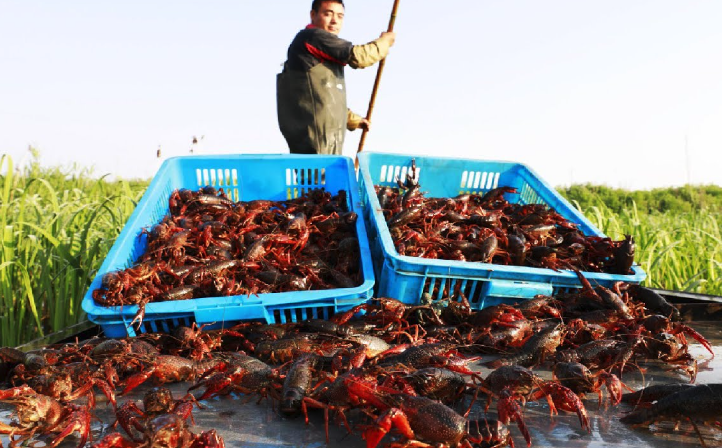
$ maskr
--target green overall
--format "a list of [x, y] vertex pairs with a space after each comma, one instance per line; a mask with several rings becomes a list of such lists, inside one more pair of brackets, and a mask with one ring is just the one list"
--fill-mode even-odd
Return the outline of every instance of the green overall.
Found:
[[277, 77], [277, 107], [280, 130], [289, 144], [290, 152], [300, 154], [316, 154], [341, 155], [347, 126], [347, 110], [344, 71], [344, 66], [324, 61], [308, 71], [298, 71], [285, 69]]

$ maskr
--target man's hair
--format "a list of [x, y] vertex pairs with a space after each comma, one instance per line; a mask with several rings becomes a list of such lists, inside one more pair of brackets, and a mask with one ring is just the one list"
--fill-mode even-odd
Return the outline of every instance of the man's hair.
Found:
[[345, 8], [345, 6], [343, 2], [343, 0], [313, 0], [312, 6], [312, 10], [318, 13], [322, 3], [328, 1], [339, 3]]

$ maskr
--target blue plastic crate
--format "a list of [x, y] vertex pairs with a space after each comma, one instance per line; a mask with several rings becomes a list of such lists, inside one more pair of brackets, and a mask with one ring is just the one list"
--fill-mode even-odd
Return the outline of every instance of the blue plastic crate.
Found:
[[108, 307], [98, 306], [92, 298], [92, 291], [100, 287], [102, 276], [107, 273], [128, 268], [143, 254], [147, 245], [147, 235], [142, 232], [161, 221], [169, 213], [168, 200], [174, 189], [185, 188], [195, 190], [207, 185], [222, 189], [235, 201], [248, 201], [257, 199], [284, 200], [296, 198], [314, 188], [322, 188], [335, 195], [341, 189], [348, 193], [349, 209], [362, 216], [359, 192], [352, 160], [343, 156], [269, 155], [230, 155], [214, 156], [177, 157], [166, 160], [156, 175], [106, 257], [82, 302], [82, 306], [91, 321], [101, 326], [107, 337], [134, 336], [138, 333], [162, 331], [167, 332], [180, 325], [211, 324], [208, 328], [226, 327], [238, 321], [257, 320], [272, 323], [294, 322], [312, 318], [326, 319], [336, 313], [345, 311], [371, 298], [374, 285], [374, 276], [364, 219], [357, 219], [356, 229], [359, 242], [363, 282], [359, 287], [243, 296], [211, 297], [169, 302], [154, 302], [146, 305], [146, 314], [141, 327], [137, 329], [129, 325], [138, 310], [138, 306]]
[[[559, 292], [582, 287], [574, 272], [537, 268], [400, 256], [395, 247], [375, 193], [374, 185], [396, 186], [396, 179], [405, 179], [414, 158], [421, 190], [428, 197], [453, 197], [460, 194], [472, 193], [483, 194], [494, 188], [503, 186], [514, 187], [520, 193], [504, 195], [508, 201], [522, 204], [544, 203], [570, 221], [576, 223], [585, 235], [605, 236], [531, 169], [520, 163], [432, 157], [382, 153], [364, 152], [359, 155], [359, 181], [369, 235], [377, 282], [376, 296], [395, 298], [410, 304], [419, 304], [422, 294], [429, 293], [436, 299], [462, 292], [476, 308], [533, 298], [537, 294], [554, 295]], [[635, 263], [632, 276], [585, 272], [585, 277], [594, 285], [611, 286], [616, 280], [639, 284], [647, 275]]]

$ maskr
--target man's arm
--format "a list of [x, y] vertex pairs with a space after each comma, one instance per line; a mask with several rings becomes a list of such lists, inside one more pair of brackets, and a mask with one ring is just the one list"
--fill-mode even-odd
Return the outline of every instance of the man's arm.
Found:
[[391, 32], [383, 32], [379, 38], [365, 45], [356, 45], [352, 47], [351, 54], [349, 61], [349, 65], [354, 69], [370, 67], [387, 56], [390, 48], [394, 44], [395, 38], [395, 33]]

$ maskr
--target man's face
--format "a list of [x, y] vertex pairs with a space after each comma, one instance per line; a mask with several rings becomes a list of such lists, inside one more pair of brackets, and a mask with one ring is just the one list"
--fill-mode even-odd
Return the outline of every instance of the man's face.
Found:
[[311, 10], [311, 23], [316, 27], [337, 35], [340, 33], [343, 24], [344, 16], [344, 8], [342, 4], [331, 1], [322, 2], [318, 12]]

